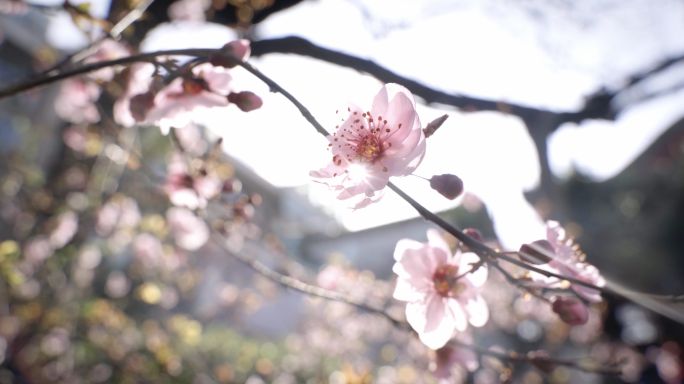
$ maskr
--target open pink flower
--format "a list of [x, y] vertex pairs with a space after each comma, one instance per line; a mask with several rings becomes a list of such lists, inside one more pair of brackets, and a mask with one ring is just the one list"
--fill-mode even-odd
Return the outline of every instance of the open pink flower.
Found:
[[405, 88], [396, 84], [384, 85], [374, 99], [371, 110], [365, 112], [359, 107], [350, 103], [348, 109], [348, 116], [342, 125], [336, 127], [336, 132], [328, 137], [333, 157], [328, 166], [317, 171], [309, 172], [312, 177], [322, 179], [331, 179], [326, 184], [339, 193], [338, 199], [344, 200], [360, 195], [365, 197], [353, 207], [361, 208], [379, 200], [391, 176], [405, 176], [411, 174], [421, 162], [425, 153], [425, 139], [416, 110], [413, 95]]
[[[519, 253], [522, 259], [528, 261], [532, 260], [546, 262], [536, 267], [544, 270], [579, 280], [601, 287], [605, 285], [605, 281], [596, 267], [584, 261], [584, 254], [577, 248], [572, 239], [566, 238], [565, 230], [555, 221], [547, 221], [547, 239], [524, 245]], [[578, 295], [591, 302], [600, 302], [602, 298], [599, 291], [577, 284], [570, 285]], [[559, 279], [554, 277], [548, 277], [535, 272], [530, 272], [532, 280], [542, 287], [551, 288], [559, 288], [563, 282]]]
[[174, 205], [187, 207], [190, 209], [204, 208], [207, 204], [207, 200], [215, 197], [222, 191], [223, 185], [222, 180], [215, 176], [207, 175], [201, 175], [191, 176], [188, 172], [187, 166], [180, 153], [175, 153], [167, 168], [168, 175], [164, 190], [168, 195], [170, 200]]
[[223, 107], [229, 104], [227, 98], [230, 88], [231, 77], [223, 67], [215, 67], [207, 63], [192, 68], [194, 76], [185, 76], [176, 78], [172, 82], [157, 93], [154, 99], [154, 104], [145, 115], [145, 123], [159, 125], [164, 134], [168, 133], [171, 127], [182, 128], [188, 125], [191, 120], [191, 113], [197, 109], [219, 107]]
[[471, 264], [480, 260], [476, 254], [458, 252], [452, 256], [449, 246], [436, 230], [427, 231], [429, 243], [422, 243], [408, 239], [402, 239], [397, 244], [394, 255], [396, 262], [392, 270], [398, 275], [397, 283], [394, 294], [395, 299], [409, 302], [406, 307], [407, 321], [419, 335], [424, 344], [435, 350], [444, 346], [451, 338], [456, 330], [465, 331], [468, 321], [472, 326], [481, 327], [487, 322], [489, 315], [487, 304], [475, 288], [480, 287], [486, 280], [488, 272], [485, 266], [472, 273], [468, 273], [472, 268]]

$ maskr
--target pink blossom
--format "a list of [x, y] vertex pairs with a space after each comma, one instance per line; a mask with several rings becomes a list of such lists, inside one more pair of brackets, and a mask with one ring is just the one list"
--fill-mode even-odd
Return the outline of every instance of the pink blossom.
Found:
[[126, 197], [117, 196], [101, 206], [97, 213], [95, 227], [96, 232], [101, 236], [107, 236], [116, 228], [132, 228], [138, 225], [141, 218], [137, 203], [134, 199]]
[[80, 78], [71, 78], [64, 81], [54, 104], [55, 111], [59, 117], [65, 121], [77, 124], [86, 122], [93, 123], [100, 121], [100, 115], [94, 103], [100, 96], [100, 89], [98, 85], [92, 82], [86, 81]]
[[144, 123], [159, 125], [164, 134], [168, 133], [171, 127], [182, 128], [188, 125], [191, 120], [191, 113], [196, 110], [217, 107], [223, 107], [228, 105], [227, 95], [230, 90], [231, 77], [224, 68], [215, 67], [207, 63], [193, 67], [194, 76], [178, 77], [156, 94], [153, 107], [147, 111]]
[[209, 229], [206, 223], [201, 219], [196, 216], [190, 211], [184, 208], [173, 207], [167, 210], [166, 217], [171, 234], [178, 246], [189, 251], [195, 251], [204, 245], [207, 241], [209, 237]]
[[432, 375], [439, 379], [449, 379], [453, 374], [453, 367], [459, 365], [464, 367], [470, 371], [475, 371], [479, 366], [477, 354], [473, 350], [462, 347], [453, 347], [445, 346], [435, 351], [432, 363], [430, 365], [430, 371]]
[[[155, 71], [154, 65], [150, 63], [135, 63], [130, 68], [127, 85], [125, 91], [117, 100], [114, 105], [113, 110], [114, 119], [117, 123], [127, 127], [135, 125], [137, 121], [142, 121], [147, 111], [152, 107], [154, 99], [154, 94], [150, 93], [147, 101], [142, 95], [148, 94], [153, 79], [152, 77]], [[131, 110], [137, 110], [141, 111], [135, 117]]]
[[[84, 64], [89, 64], [106, 61], [110, 61], [130, 56], [130, 51], [123, 44], [111, 39], [106, 39], [99, 44], [95, 53], [85, 59], [84, 60]], [[112, 80], [117, 72], [119, 68], [111, 67], [106, 67], [91, 73], [87, 76], [92, 79], [99, 82], [107, 82]]]
[[[575, 245], [572, 239], [566, 239], [565, 231], [557, 221], [547, 221], [547, 237], [546, 241], [541, 240], [522, 247], [520, 252], [522, 260], [537, 260], [545, 263], [536, 267], [554, 273], [569, 277], [601, 287], [605, 285], [605, 281], [596, 267], [584, 261], [584, 255]], [[577, 284], [570, 284], [574, 291], [583, 298], [591, 302], [600, 302], [602, 299], [599, 291]], [[551, 288], [561, 288], [562, 281], [558, 278], [545, 276], [535, 272], [530, 272], [533, 281], [542, 287]], [[530, 248], [534, 251], [525, 251]]]
[[180, 153], [175, 153], [167, 168], [168, 172], [167, 182], [164, 186], [164, 190], [168, 195], [170, 200], [174, 205], [187, 207], [193, 210], [199, 208], [204, 208], [207, 204], [207, 200], [215, 197], [221, 192], [223, 185], [222, 181], [218, 177], [205, 174], [197, 175], [193, 177], [188, 172], [187, 166]]
[[340, 267], [336, 265], [328, 265], [320, 272], [317, 278], [317, 282], [319, 286], [325, 289], [330, 290], [336, 290], [338, 286], [344, 279], [346, 275], [345, 271]]
[[202, 22], [206, 20], [206, 10], [208, 10], [211, 5], [211, 0], [177, 0], [168, 7], [167, 13], [170, 19], [176, 21], [181, 21]]
[[63, 136], [62, 137], [65, 144], [77, 152], [83, 152], [85, 149], [88, 141], [88, 137], [87, 132], [82, 126], [71, 126], [63, 132]]
[[429, 243], [421, 243], [407, 239], [400, 240], [395, 249], [394, 257], [396, 261], [392, 270], [398, 275], [397, 283], [394, 293], [395, 299], [409, 302], [406, 307], [407, 321], [419, 335], [424, 344], [433, 349], [440, 349], [450, 340], [456, 330], [460, 332], [465, 330], [469, 321], [472, 326], [481, 327], [487, 322], [489, 315], [487, 304], [475, 288], [484, 284], [488, 274], [485, 266], [472, 273], [468, 273], [472, 268], [471, 264], [480, 260], [476, 254], [458, 252], [452, 256], [449, 246], [436, 230], [430, 229], [427, 234]]
[[51, 244], [49, 240], [46, 236], [39, 235], [30, 239], [24, 244], [23, 251], [24, 258], [33, 264], [39, 264], [48, 258], [54, 253], [54, 249]]
[[328, 137], [332, 151], [332, 160], [328, 166], [317, 171], [311, 171], [310, 176], [320, 179], [330, 179], [326, 184], [339, 193], [337, 198], [343, 200], [362, 195], [362, 200], [353, 207], [357, 209], [378, 201], [391, 176], [405, 176], [411, 174], [421, 162], [425, 153], [425, 139], [415, 107], [415, 102], [411, 93], [405, 88], [396, 84], [384, 85], [374, 99], [370, 113], [349, 102], [348, 116], [341, 125], [336, 127], [336, 132]]
[[141, 233], [136, 238], [133, 244], [133, 248], [136, 258], [145, 268], [150, 269], [154, 268], [159, 265], [163, 250], [163, 246], [160, 240], [152, 234], [146, 233]]
[[50, 244], [55, 249], [60, 249], [70, 242], [78, 230], [78, 215], [73, 211], [66, 211], [58, 216], [56, 220], [56, 225], [50, 233]]

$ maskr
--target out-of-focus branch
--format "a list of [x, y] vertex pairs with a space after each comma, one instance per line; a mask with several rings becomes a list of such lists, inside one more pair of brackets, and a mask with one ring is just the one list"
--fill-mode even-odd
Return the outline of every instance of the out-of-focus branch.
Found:
[[63, 67], [69, 63], [76, 63], [82, 60], [92, 54], [97, 45], [108, 38], [118, 39], [122, 32], [132, 24], [142, 17], [143, 14], [155, 0], [142, 0], [112, 27], [107, 34], [94, 41], [87, 47], [75, 53], [69, 55], [49, 69], [43, 72], [43, 74], [49, 74]]
[[218, 233], [214, 232], [211, 238], [214, 242], [226, 252], [258, 273], [277, 283], [304, 293], [330, 300], [343, 302], [367, 311], [383, 315], [396, 326], [406, 328], [407, 324], [403, 321], [395, 319], [382, 309], [375, 308], [366, 304], [357, 302], [349, 296], [338, 292], [328, 290], [308, 284], [294, 278], [279, 273], [273, 270], [254, 258], [241, 253], [235, 253], [228, 250], [225, 246], [226, 239]]
[[[159, 56], [183, 56], [206, 57], [213, 55], [219, 55], [230, 59], [257, 77], [269, 86], [272, 92], [279, 92], [295, 105], [308, 122], [322, 135], [327, 137], [328, 133], [314, 117], [305, 106], [300, 103], [296, 98], [272, 80], [248, 63], [243, 61], [228, 51], [219, 49], [182, 49], [147, 53], [116, 60], [96, 63], [60, 73], [54, 76], [50, 76], [14, 85], [0, 91], [0, 99], [7, 97], [32, 88], [61, 80], [69, 77], [86, 73], [109, 66], [127, 64], [143, 61], [150, 61]], [[458, 239], [481, 257], [488, 257], [503, 260], [531, 271], [536, 272], [548, 277], [553, 277], [590, 288], [605, 293], [612, 293], [629, 299], [629, 297], [616, 291], [601, 287], [570, 277], [546, 271], [500, 253], [466, 235], [458, 229], [424, 207], [391, 182], [387, 185], [427, 220], [431, 221]]]
[[[398, 320], [391, 316], [383, 309], [375, 308], [356, 301], [347, 295], [307, 284], [291, 277], [278, 273], [252, 257], [239, 253], [230, 252], [224, 245], [226, 239], [215, 231], [210, 238], [226, 252], [258, 273], [277, 283], [309, 295], [335, 301], [347, 303], [363, 310], [381, 315], [391, 321], [394, 326], [402, 329], [409, 330], [409, 325], [406, 321]], [[550, 357], [531, 356], [513, 351], [506, 353], [499, 352], [475, 345], [463, 343], [453, 340], [451, 344], [460, 347], [470, 349], [481, 355], [491, 356], [507, 362], [529, 363], [534, 366], [566, 366], [580, 371], [603, 374], [621, 374], [621, 366], [601, 366], [596, 363], [587, 361], [587, 359], [579, 360], [562, 359]]]
[[506, 353], [500, 352], [476, 345], [463, 343], [453, 340], [450, 344], [460, 347], [472, 350], [481, 355], [494, 357], [500, 360], [510, 362], [527, 363], [536, 367], [553, 369], [556, 366], [566, 366], [578, 370], [586, 372], [603, 374], [608, 375], [618, 375], [622, 373], [621, 365], [600, 366], [592, 359], [563, 359], [551, 357], [543, 357], [528, 355], [514, 351], [510, 351]]

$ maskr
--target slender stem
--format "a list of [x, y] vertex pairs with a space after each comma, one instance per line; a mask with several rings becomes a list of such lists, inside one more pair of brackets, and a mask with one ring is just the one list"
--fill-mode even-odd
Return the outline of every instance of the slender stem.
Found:
[[521, 289], [525, 290], [525, 291], [539, 299], [548, 303], [550, 301], [539, 293], [535, 291], [532, 287], [529, 287], [525, 285], [518, 279], [514, 277], [504, 269], [495, 261], [489, 261], [489, 265], [490, 265], [501, 272], [510, 284], [514, 285]]
[[[257, 260], [240, 253], [233, 253], [224, 246], [225, 238], [214, 231], [211, 239], [226, 252], [258, 273], [277, 283], [309, 295], [335, 301], [347, 303], [363, 310], [381, 315], [391, 321], [394, 326], [404, 329], [410, 329], [405, 321], [398, 320], [389, 315], [384, 309], [378, 309], [356, 301], [347, 295], [307, 284], [291, 277], [281, 274], [269, 268]], [[467, 344], [452, 340], [451, 344], [460, 347], [470, 349], [481, 355], [492, 356], [505, 361], [518, 362], [524, 362], [532, 364], [563, 365], [580, 371], [604, 374], [621, 374], [621, 367], [587, 367], [579, 365], [577, 361], [547, 357], [532, 357], [516, 352], [502, 353], [472, 344]]]
[[338, 292], [327, 290], [322, 288], [307, 284], [294, 278], [276, 272], [257, 260], [240, 253], [235, 253], [228, 250], [224, 245], [226, 239], [218, 233], [214, 232], [211, 238], [215, 243], [225, 251], [258, 273], [277, 283], [304, 293], [330, 300], [343, 302], [367, 311], [377, 313], [382, 315], [392, 322], [396, 327], [406, 327], [406, 323], [394, 318], [384, 311], [356, 301], [349, 296]]
[[[58, 81], [70, 77], [86, 73], [110, 66], [117, 65], [123, 65], [138, 62], [152, 61], [159, 56], [182, 56], [205, 57], [212, 55], [220, 55], [231, 59], [268, 85], [273, 92], [279, 92], [297, 107], [300, 112], [319, 133], [325, 136], [330, 135], [304, 105], [303, 105], [292, 95], [275, 82], [260, 72], [250, 64], [243, 61], [228, 51], [219, 49], [182, 49], [178, 50], [169, 50], [147, 53], [111, 61], [99, 62], [62, 72], [56, 75], [44, 77], [13, 85], [0, 91], [0, 99], [6, 98], [26, 90]], [[548, 277], [554, 277], [605, 293], [611, 293], [628, 298], [616, 291], [601, 287], [570, 277], [550, 272], [533, 266], [496, 251], [468, 236], [444, 220], [421, 205], [395, 185], [389, 181], [388, 187], [410, 204], [425, 219], [431, 221], [461, 241], [465, 245], [482, 257], [489, 257], [502, 260]]]
[[[63, 71], [53, 75], [47, 75], [25, 81], [0, 90], [0, 100], [17, 94], [30, 89], [46, 85], [63, 80], [67, 78], [92, 72], [102, 68], [119, 65], [126, 65], [138, 62], [150, 62], [159, 56], [191, 56], [195, 57], [202, 56], [208, 56], [214, 54], [226, 54], [226, 52], [218, 49], [182, 49], [178, 50], [168, 50], [141, 54], [110, 61], [106, 61], [94, 63]], [[229, 58], [237, 58], [229, 54]]]
[[494, 357], [504, 361], [515, 362], [523, 362], [535, 365], [542, 365], [549, 366], [558, 365], [567, 366], [581, 371], [594, 373], [618, 375], [622, 373], [620, 366], [599, 366], [593, 367], [589, 364], [582, 366], [580, 361], [573, 359], [564, 359], [549, 357], [533, 357], [513, 351], [506, 353], [495, 351], [481, 346], [464, 343], [453, 340], [450, 344], [460, 347], [470, 349], [481, 355], [485, 355]]

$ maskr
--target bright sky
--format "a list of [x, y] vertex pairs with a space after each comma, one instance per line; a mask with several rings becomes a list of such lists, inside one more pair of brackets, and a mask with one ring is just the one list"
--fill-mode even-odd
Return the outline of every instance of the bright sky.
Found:
[[[376, 1], [329, 0], [304, 2], [272, 16], [257, 27], [259, 39], [299, 35], [319, 45], [370, 59], [402, 75], [445, 91], [563, 111], [581, 108], [585, 96], [603, 86], [618, 87], [626, 75], [649, 68], [668, 57], [684, 52], [684, 3], [674, 0], [660, 1], [657, 6], [648, 1], [589, 0], [551, 6], [548, 1], [504, 2], [495, 0], [445, 1]], [[543, 236], [542, 223], [522, 195], [538, 183], [539, 163], [531, 140], [520, 120], [494, 112], [463, 114], [446, 107], [419, 105], [418, 110], [423, 125], [446, 112], [451, 116], [434, 137], [429, 139], [426, 157], [416, 173], [424, 177], [445, 173], [458, 174], [464, 181], [467, 189], [486, 203], [501, 242], [510, 249]], [[245, 114], [231, 106], [197, 116], [197, 120], [224, 137], [225, 151], [253, 168], [261, 176], [278, 187], [310, 185], [310, 199], [315, 203], [334, 206], [340, 220], [348, 230], [358, 230], [418, 216], [412, 208], [389, 191], [381, 203], [352, 213], [325, 188], [310, 182], [308, 171], [325, 165], [329, 158], [326, 141], [312, 129], [295, 108], [279, 94], [270, 94], [268, 88], [239, 68], [233, 74], [240, 88], [252, 90], [264, 99], [264, 108]], [[565, 124], [549, 139], [551, 168], [561, 178], [575, 167], [597, 180], [608, 179], [621, 171], [666, 128], [684, 114], [684, 93], [679, 92], [628, 108], [615, 122], [588, 121], [578, 125]], [[251, 62], [302, 101], [327, 128], [335, 125], [335, 109], [344, 109], [348, 99], [368, 109], [378, 83], [351, 70], [297, 56], [269, 55]], [[233, 31], [219, 25], [175, 24], [158, 28], [143, 44], [143, 51], [189, 47], [219, 47], [236, 36]], [[426, 182], [414, 177], [395, 180], [405, 191], [429, 208], [438, 211], [458, 206], [460, 199], [450, 202], [431, 190]]]

